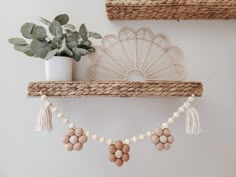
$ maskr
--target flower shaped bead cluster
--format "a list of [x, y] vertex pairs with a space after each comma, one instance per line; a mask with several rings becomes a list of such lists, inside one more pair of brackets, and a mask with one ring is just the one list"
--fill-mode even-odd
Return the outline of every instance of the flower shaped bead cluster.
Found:
[[116, 141], [115, 144], [110, 145], [109, 148], [109, 159], [111, 162], [115, 162], [116, 165], [120, 167], [121, 165], [122, 167], [123, 163], [128, 161], [130, 157], [129, 155], [130, 147], [129, 145], [125, 144], [124, 145], [122, 141]]
[[158, 128], [156, 129], [155, 129], [154, 133], [151, 138], [152, 141], [155, 145], [157, 149], [157, 150], [162, 151], [163, 149], [167, 150], [170, 149], [171, 145], [174, 141], [174, 137], [170, 134], [170, 130], [167, 128], [164, 129]]
[[87, 137], [84, 133], [83, 129], [81, 128], [79, 128], [75, 129], [71, 128], [67, 130], [66, 134], [63, 138], [63, 140], [62, 140], [65, 145], [66, 150], [71, 151], [73, 150], [78, 151], [82, 150], [83, 146], [83, 144], [87, 142]]

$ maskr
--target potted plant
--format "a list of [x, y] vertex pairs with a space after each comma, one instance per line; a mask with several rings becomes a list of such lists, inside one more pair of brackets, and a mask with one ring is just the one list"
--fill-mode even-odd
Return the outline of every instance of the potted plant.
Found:
[[24, 38], [13, 38], [9, 39], [9, 42], [14, 45], [15, 50], [22, 52], [28, 56], [33, 57], [40, 58], [45, 60], [46, 79], [48, 80], [72, 80], [72, 66], [73, 60], [80, 61], [81, 57], [95, 51], [95, 49], [92, 45], [90, 38], [100, 39], [101, 35], [97, 33], [93, 32], [88, 32], [86, 27], [83, 23], [80, 27], [78, 31], [77, 31], [75, 26], [71, 24], [68, 24], [69, 20], [69, 16], [66, 14], [62, 14], [55, 17], [54, 20], [50, 21], [44, 18], [40, 17], [40, 21], [47, 25], [49, 33], [47, 31], [43, 26], [39, 26], [33, 23], [25, 23], [21, 28], [21, 33]]

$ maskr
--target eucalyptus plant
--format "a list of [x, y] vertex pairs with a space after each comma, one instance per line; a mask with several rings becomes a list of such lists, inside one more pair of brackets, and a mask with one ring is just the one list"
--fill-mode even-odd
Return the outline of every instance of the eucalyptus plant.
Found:
[[66, 14], [62, 14], [55, 17], [54, 20], [50, 21], [44, 18], [40, 17], [41, 22], [48, 26], [49, 35], [45, 27], [37, 25], [33, 23], [26, 23], [22, 25], [21, 29], [21, 33], [24, 38], [13, 38], [9, 39], [9, 42], [14, 45], [14, 49], [20, 52], [22, 52], [28, 56], [37, 57], [48, 60], [54, 56], [65, 56], [70, 57], [77, 61], [81, 60], [81, 56], [87, 55], [88, 53], [96, 51], [92, 45], [91, 38], [98, 39], [103, 38], [100, 34], [93, 32], [89, 32], [83, 23], [80, 27], [78, 31], [74, 25], [68, 23], [69, 21], [69, 16]]

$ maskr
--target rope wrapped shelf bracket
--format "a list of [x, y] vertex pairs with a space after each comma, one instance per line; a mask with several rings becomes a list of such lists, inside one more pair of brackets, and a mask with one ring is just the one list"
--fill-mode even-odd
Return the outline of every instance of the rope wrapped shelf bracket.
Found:
[[130, 19], [134, 20], [145, 19], [163, 19], [167, 20], [174, 19], [178, 20], [185, 19], [236, 19], [236, 1], [234, 0], [174, 0], [116, 0], [106, 0], [106, 7], [107, 15], [110, 20], [126, 20]]
[[97, 96], [120, 97], [152, 97], [156, 98], [157, 97], [188, 97], [194, 95], [198, 97], [202, 96], [203, 91], [203, 87], [201, 82], [193, 82], [171, 81], [157, 81], [139, 82], [117, 81], [52, 81], [48, 82], [43, 81], [39, 82], [33, 82], [29, 83], [28, 90], [28, 97], [40, 97], [42, 93], [50, 97], [69, 97], [67, 98], [90, 96]]

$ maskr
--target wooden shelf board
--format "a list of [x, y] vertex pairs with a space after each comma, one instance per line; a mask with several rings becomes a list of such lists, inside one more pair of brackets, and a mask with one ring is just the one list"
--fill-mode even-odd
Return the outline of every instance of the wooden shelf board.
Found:
[[39, 97], [41, 92], [46, 95], [50, 97], [59, 97], [72, 98], [90, 96], [96, 96], [119, 97], [151, 97], [155, 98], [160, 97], [188, 97], [193, 94], [198, 97], [201, 97], [203, 92], [203, 86], [201, 82], [193, 82], [171, 81], [160, 81], [138, 82], [116, 81], [48, 81], [50, 82], [44, 81], [37, 82], [33, 82], [29, 83], [28, 88], [28, 97]]

